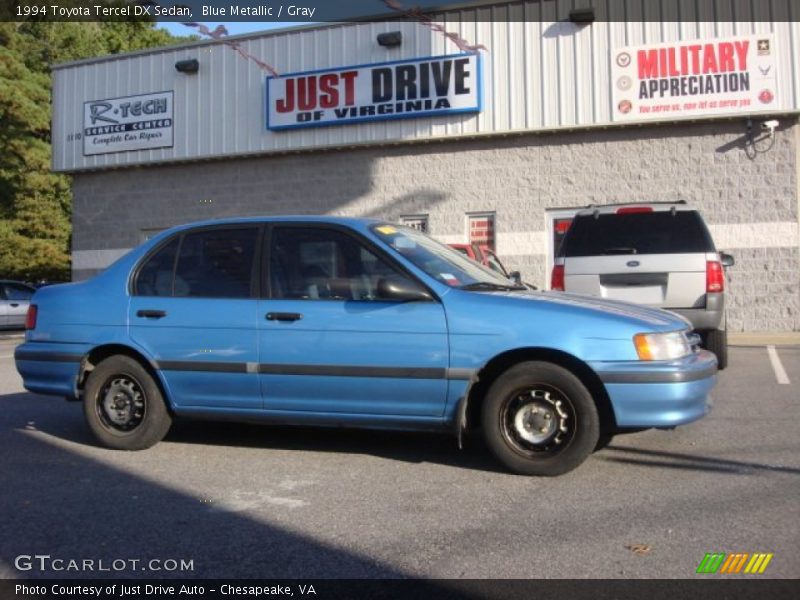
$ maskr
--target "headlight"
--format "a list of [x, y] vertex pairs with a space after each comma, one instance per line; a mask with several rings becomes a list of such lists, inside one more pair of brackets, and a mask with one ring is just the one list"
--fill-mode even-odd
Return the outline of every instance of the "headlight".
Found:
[[656, 333], [643, 333], [635, 335], [633, 339], [639, 359], [649, 361], [674, 360], [691, 354], [691, 347], [686, 336], [685, 332], [681, 331], [676, 332]]

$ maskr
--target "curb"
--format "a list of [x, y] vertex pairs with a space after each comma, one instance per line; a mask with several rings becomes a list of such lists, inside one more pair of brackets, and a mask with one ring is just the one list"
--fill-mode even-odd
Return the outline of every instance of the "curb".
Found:
[[728, 331], [728, 341], [730, 345], [753, 346], [765, 346], [769, 345], [780, 346], [800, 346], [800, 332], [732, 332]]

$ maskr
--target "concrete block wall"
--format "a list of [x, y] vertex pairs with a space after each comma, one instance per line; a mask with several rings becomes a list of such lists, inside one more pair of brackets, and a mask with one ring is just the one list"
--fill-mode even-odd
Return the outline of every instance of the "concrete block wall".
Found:
[[463, 141], [352, 149], [79, 173], [74, 176], [73, 239], [75, 279], [87, 277], [142, 240], [143, 232], [195, 220], [235, 215], [304, 214], [362, 215], [395, 220], [403, 215], [428, 214], [430, 232], [446, 241], [466, 240], [466, 212], [495, 211], [498, 251], [508, 267], [521, 270], [525, 280], [541, 285], [545, 283], [545, 209], [614, 202], [686, 200], [702, 211], [720, 248], [733, 253], [738, 263], [730, 271], [728, 327], [734, 331], [800, 331], [800, 254], [798, 234], [798, 144], [800, 125], [783, 118], [774, 138], [746, 144], [744, 120], [565, 132]]

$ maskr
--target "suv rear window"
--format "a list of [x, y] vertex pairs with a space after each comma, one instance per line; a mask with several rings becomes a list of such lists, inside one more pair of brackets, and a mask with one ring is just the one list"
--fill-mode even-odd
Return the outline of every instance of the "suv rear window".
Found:
[[563, 240], [558, 253], [558, 257], [577, 257], [628, 254], [674, 254], [715, 252], [713, 241], [700, 215], [695, 211], [657, 211], [659, 212], [616, 214], [584, 215], [576, 217]]

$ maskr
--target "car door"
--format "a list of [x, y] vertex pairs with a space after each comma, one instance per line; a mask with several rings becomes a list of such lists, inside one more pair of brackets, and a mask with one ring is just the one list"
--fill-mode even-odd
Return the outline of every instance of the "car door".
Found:
[[8, 282], [2, 285], [3, 289], [4, 287], [2, 296], [4, 300], [5, 310], [5, 323], [0, 322], [8, 327], [21, 328], [25, 326], [25, 321], [31, 298], [35, 292], [34, 288], [21, 284]]
[[199, 407], [261, 409], [261, 398], [257, 371], [258, 355], [256, 318], [258, 306], [257, 250], [261, 227], [257, 225], [194, 229], [174, 237], [160, 246], [144, 260], [136, 275], [129, 307], [130, 336], [155, 362], [166, 381], [173, 404], [180, 407]]
[[261, 382], [265, 409], [269, 411], [295, 411], [381, 415], [438, 416], [443, 414], [447, 393], [448, 341], [444, 309], [437, 300], [407, 302], [387, 301], [379, 298], [378, 285], [383, 277], [407, 277], [391, 259], [354, 232], [331, 226], [307, 224], [279, 224], [272, 227], [265, 250], [269, 296], [259, 303], [259, 335]]

